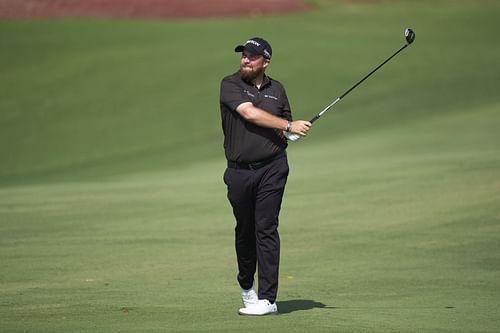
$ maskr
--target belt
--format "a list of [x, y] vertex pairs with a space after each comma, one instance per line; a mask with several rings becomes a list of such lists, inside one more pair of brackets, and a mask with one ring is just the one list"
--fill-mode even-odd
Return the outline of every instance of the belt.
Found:
[[228, 168], [239, 169], [256, 170], [261, 168], [276, 160], [286, 157], [286, 152], [284, 151], [268, 159], [256, 162], [250, 163], [243, 163], [231, 161], [228, 161]]

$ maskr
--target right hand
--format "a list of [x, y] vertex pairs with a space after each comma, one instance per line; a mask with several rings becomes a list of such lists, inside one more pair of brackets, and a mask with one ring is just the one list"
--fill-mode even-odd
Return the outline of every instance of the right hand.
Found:
[[300, 120], [296, 120], [298, 121], [293, 121], [290, 129], [290, 133], [297, 134], [302, 135], [300, 136], [305, 136], [309, 130], [312, 124], [308, 121]]
[[293, 121], [290, 128], [290, 131], [284, 133], [286, 138], [291, 141], [295, 141], [299, 140], [302, 136], [306, 136], [312, 124], [308, 121], [300, 120], [296, 120], [298, 121]]

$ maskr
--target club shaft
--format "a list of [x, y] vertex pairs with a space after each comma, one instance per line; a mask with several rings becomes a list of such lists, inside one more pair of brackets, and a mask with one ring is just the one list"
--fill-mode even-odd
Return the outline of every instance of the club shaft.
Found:
[[399, 53], [406, 48], [409, 44], [406, 44], [388, 58], [360, 80], [340, 96], [332, 103], [325, 108], [317, 115], [310, 120], [311, 124], [317, 120], [326, 112], [344, 97], [348, 94], [374, 73]]

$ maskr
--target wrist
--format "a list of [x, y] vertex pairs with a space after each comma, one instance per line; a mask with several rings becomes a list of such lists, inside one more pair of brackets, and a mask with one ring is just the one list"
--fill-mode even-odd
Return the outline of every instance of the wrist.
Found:
[[289, 120], [288, 119], [286, 128], [285, 130], [286, 132], [290, 132], [292, 124], [293, 123]]

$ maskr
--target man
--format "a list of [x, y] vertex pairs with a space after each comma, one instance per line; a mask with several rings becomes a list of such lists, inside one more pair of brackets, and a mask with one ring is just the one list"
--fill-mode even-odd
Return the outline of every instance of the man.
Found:
[[[264, 74], [271, 62], [272, 48], [266, 40], [255, 37], [236, 47], [234, 52], [241, 52], [240, 67], [239, 71], [224, 78], [221, 83], [220, 99], [225, 155], [228, 161], [228, 166], [224, 174], [224, 180], [228, 190], [227, 194], [236, 219], [235, 242], [238, 266], [238, 280], [244, 307], [239, 310], [240, 315], [265, 315], [277, 312], [276, 300], [278, 285], [280, 242], [278, 231], [278, 218], [289, 169], [286, 155], [287, 141], [284, 134], [288, 132], [305, 136], [312, 124], [307, 121], [292, 121], [291, 110], [285, 90], [281, 83]], [[254, 276], [258, 265], [258, 296], [254, 286]]]

